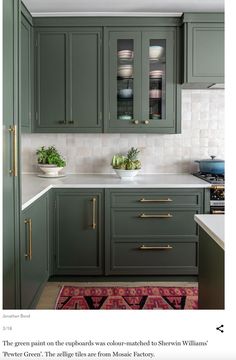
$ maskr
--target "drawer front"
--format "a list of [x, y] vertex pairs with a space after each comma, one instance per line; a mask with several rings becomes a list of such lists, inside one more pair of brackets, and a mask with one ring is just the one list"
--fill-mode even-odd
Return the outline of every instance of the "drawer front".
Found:
[[172, 189], [160, 190], [153, 190], [149, 191], [141, 189], [137, 191], [129, 191], [128, 193], [120, 191], [121, 192], [112, 192], [111, 197], [111, 207], [136, 207], [145, 208], [143, 207], [152, 208], [172, 208], [176, 206], [201, 206], [201, 192], [196, 191], [192, 190], [181, 190], [177, 191]]
[[192, 274], [197, 273], [197, 243], [152, 243], [145, 244], [139, 243], [131, 243], [127, 242], [125, 243], [120, 243], [114, 244], [112, 254], [111, 273], [144, 274]]
[[150, 210], [140, 211], [139, 209], [135, 210], [120, 209], [111, 209], [111, 216], [112, 238], [132, 238], [136, 239], [142, 237], [154, 238], [158, 236], [172, 236], [174, 237], [179, 235], [184, 236], [196, 236], [198, 233], [196, 222], [194, 220], [194, 215], [199, 211], [195, 210], [182, 210], [180, 209], [172, 211], [159, 211]]

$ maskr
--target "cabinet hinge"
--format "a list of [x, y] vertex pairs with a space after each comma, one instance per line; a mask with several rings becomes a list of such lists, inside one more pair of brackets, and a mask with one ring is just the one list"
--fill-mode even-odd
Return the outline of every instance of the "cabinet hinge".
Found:
[[35, 112], [35, 117], [36, 121], [40, 120], [38, 118], [38, 112]]
[[99, 120], [102, 121], [102, 112], [100, 112], [99, 115]]
[[36, 38], [35, 42], [35, 46], [38, 47], [38, 40]]
[[111, 113], [109, 111], [108, 116], [109, 121], [111, 118]]

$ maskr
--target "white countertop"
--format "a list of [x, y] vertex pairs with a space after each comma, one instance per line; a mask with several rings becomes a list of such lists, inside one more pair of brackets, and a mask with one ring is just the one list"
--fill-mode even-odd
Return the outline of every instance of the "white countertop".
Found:
[[223, 249], [224, 249], [224, 222], [225, 216], [223, 215], [209, 215], [205, 214], [207, 215], [195, 215], [194, 218], [195, 220], [202, 229], [204, 229], [207, 234]]
[[72, 174], [59, 178], [41, 178], [36, 175], [38, 174], [22, 175], [22, 210], [23, 210], [50, 189], [53, 188], [210, 188], [210, 184], [190, 174], [148, 174], [138, 175], [132, 180], [122, 180], [115, 175], [111, 174]]

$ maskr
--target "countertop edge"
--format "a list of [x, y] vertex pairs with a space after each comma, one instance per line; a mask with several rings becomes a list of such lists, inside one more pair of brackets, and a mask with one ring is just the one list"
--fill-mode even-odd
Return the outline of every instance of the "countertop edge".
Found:
[[[194, 219], [197, 223], [212, 239], [224, 250], [225, 246], [224, 245], [224, 241], [211, 229], [199, 218], [199, 215], [194, 215]], [[211, 215], [214, 216], [220, 216], [218, 215]], [[200, 216], [202, 216], [201, 214]]]
[[29, 200], [22, 204], [22, 208], [21, 209], [22, 211], [26, 209], [28, 207], [38, 199], [49, 191], [53, 186], [54, 185], [49, 185], [44, 189], [42, 190], [34, 196]]
[[[206, 182], [201, 183], [190, 183], [184, 180], [183, 179], [183, 183], [169, 183], [171, 184], [161, 182], [159, 183], [151, 182], [153, 183], [138, 183], [134, 181], [120, 180], [120, 182], [114, 184], [113, 182], [108, 179], [107, 182], [102, 183], [100, 182], [96, 182], [96, 178], [94, 183], [89, 182], [87, 183], [59, 183], [61, 184], [49, 183], [45, 184], [45, 188], [41, 188], [38, 192], [34, 194], [24, 202], [23, 201], [21, 209], [24, 210], [48, 191], [53, 188], [65, 188], [63, 189], [70, 188], [82, 188], [80, 189], [86, 188], [90, 189], [94, 188], [107, 189], [123, 189], [127, 188], [136, 189], [162, 189], [166, 188], [179, 189], [189, 189], [193, 188], [198, 189], [204, 189], [208, 188], [212, 185]], [[165, 174], [168, 175], [180, 175], [178, 174]], [[28, 175], [33, 175], [32, 173]], [[26, 176], [29, 174], [25, 174]], [[146, 175], [149, 176], [149, 174]]]

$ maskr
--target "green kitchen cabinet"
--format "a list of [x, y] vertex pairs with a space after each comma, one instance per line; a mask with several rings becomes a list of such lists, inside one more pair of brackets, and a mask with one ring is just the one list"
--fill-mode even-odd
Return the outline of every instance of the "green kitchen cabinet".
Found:
[[[199, 234], [199, 300], [198, 298], [199, 305], [199, 309], [224, 309], [225, 307], [224, 293], [225, 293], [224, 275], [225, 273], [224, 269], [225, 265], [225, 254], [224, 249], [222, 249], [212, 237], [208, 235], [208, 233], [200, 227]], [[215, 215], [216, 217], [219, 215]]]
[[198, 229], [194, 219], [194, 215], [203, 211], [203, 190], [199, 189], [112, 189], [106, 191], [106, 208], [105, 217], [107, 222], [106, 233], [106, 263], [105, 267], [107, 275], [196, 275], [198, 272]]
[[35, 132], [101, 132], [102, 107], [101, 57], [101, 30], [98, 28], [88, 28], [84, 29], [76, 28], [71, 29], [62, 27], [60, 28], [43, 28], [35, 29], [36, 77], [36, 109]]
[[103, 231], [103, 190], [99, 189], [68, 189], [64, 190], [60, 189], [54, 191], [54, 205], [55, 209], [54, 226], [54, 275], [96, 275], [103, 274], [104, 269], [103, 265], [104, 259], [103, 250], [104, 252]]
[[151, 28], [127, 29], [129, 28], [119, 28], [107, 29], [105, 32], [105, 42], [106, 46], [105, 57], [105, 69], [109, 69], [105, 72], [105, 108], [106, 120], [105, 131], [110, 132], [147, 133], [174, 133], [179, 132], [178, 115], [179, 117], [177, 76], [178, 70], [178, 33], [175, 27]]
[[224, 19], [223, 14], [213, 14], [201, 16], [202, 15], [197, 16], [193, 14], [186, 14], [184, 17], [184, 62], [183, 82], [191, 87], [204, 87], [210, 87], [211, 85], [224, 83]]
[[19, 190], [19, 157], [17, 143], [19, 139], [19, 94], [20, 96], [19, 69], [20, 64], [19, 59], [20, 29], [20, 4], [19, 0], [3, 0], [2, 4], [3, 33], [3, 70], [2, 74], [3, 88], [3, 110], [2, 115], [3, 119], [2, 130], [2, 161], [3, 159], [2, 170], [3, 188], [2, 197], [3, 201], [2, 214], [3, 218], [2, 241], [2, 258], [3, 262], [2, 273], [3, 286], [2, 287], [2, 309], [19, 309], [19, 215], [20, 211]]
[[31, 25], [23, 14], [21, 14], [21, 130], [23, 133], [27, 133], [31, 132], [31, 125], [33, 110], [32, 108], [33, 104], [33, 61], [32, 46], [33, 42], [32, 38], [33, 34], [32, 26]]
[[49, 247], [49, 225], [48, 202], [48, 194], [40, 198], [22, 212], [21, 227], [20, 265], [21, 269], [21, 309], [33, 309], [45, 283], [48, 279], [49, 271], [48, 272], [49, 255], [48, 251]]

